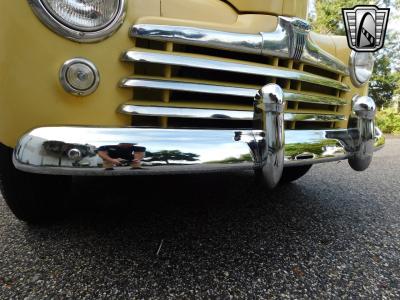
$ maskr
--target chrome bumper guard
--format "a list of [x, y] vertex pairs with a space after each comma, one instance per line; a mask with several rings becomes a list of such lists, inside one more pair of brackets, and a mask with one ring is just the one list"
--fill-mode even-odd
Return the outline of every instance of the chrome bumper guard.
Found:
[[[357, 121], [356, 128], [332, 130], [284, 130], [283, 93], [279, 85], [271, 84], [262, 88], [256, 96], [254, 106], [254, 130], [171, 129], [139, 128], [122, 128], [63, 126], [37, 128], [24, 135], [19, 141], [14, 153], [14, 165], [20, 170], [33, 173], [63, 175], [104, 175], [108, 176], [121, 175], [178, 173], [190, 173], [198, 171], [220, 171], [236, 169], [252, 169], [261, 170], [267, 186], [272, 188], [279, 182], [283, 167], [312, 164], [347, 159], [355, 170], [365, 170], [371, 161], [373, 151], [384, 145], [384, 137], [378, 128], [374, 126], [375, 104], [370, 97], [358, 97], [354, 103], [354, 117]], [[120, 154], [121, 159], [117, 167], [116, 159]]]

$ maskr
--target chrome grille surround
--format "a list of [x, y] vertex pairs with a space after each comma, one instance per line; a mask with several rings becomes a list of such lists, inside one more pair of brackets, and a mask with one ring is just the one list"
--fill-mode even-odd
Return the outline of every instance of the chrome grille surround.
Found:
[[[287, 105], [285, 109], [285, 122], [290, 129], [297, 129], [296, 123], [310, 122], [316, 124], [317, 128], [335, 128], [337, 122], [347, 121], [343, 108], [350, 105], [342, 96], [351, 89], [342, 80], [349, 75], [348, 67], [339, 60], [321, 49], [311, 41], [309, 33], [309, 25], [304, 21], [294, 18], [279, 17], [275, 32], [262, 32], [258, 34], [242, 34], [190, 27], [150, 24], [138, 24], [131, 27], [130, 34], [135, 41], [135, 47], [124, 52], [121, 57], [122, 61], [133, 63], [135, 71], [133, 75], [123, 78], [120, 83], [121, 87], [134, 89], [133, 100], [122, 104], [118, 109], [120, 113], [143, 117], [160, 117], [160, 127], [169, 128], [168, 118], [239, 120], [251, 120], [254, 96], [262, 85], [269, 83], [277, 83], [282, 87]], [[262, 84], [246, 84], [242, 82], [232, 82], [232, 78], [243, 75], [266, 79]], [[141, 74], [136, 72], [136, 64], [141, 64], [146, 69], [156, 66], [162, 69], [161, 74]], [[146, 93], [157, 93], [162, 96], [157, 101], [142, 99], [135, 94], [140, 90]], [[224, 71], [229, 82], [218, 79], [208, 78], [208, 74], [216, 74]], [[233, 57], [225, 57], [226, 53], [235, 53], [239, 55], [251, 55], [253, 60]], [[148, 43], [159, 43], [163, 47], [144, 46], [137, 41]], [[174, 73], [175, 69], [193, 72], [188, 76]], [[225, 97], [232, 97], [230, 105], [220, 100], [218, 95]], [[183, 94], [189, 102], [183, 102], [172, 97]], [[199, 95], [208, 102], [189, 99], [194, 95]], [[319, 73], [302, 69], [308, 66], [319, 69]], [[197, 71], [207, 75], [201, 77], [192, 75]], [[259, 57], [261, 61], [253, 62], [255, 57]], [[213, 96], [217, 100], [213, 102], [209, 101]], [[248, 99], [245, 105], [236, 104], [243, 102]], [[132, 126], [138, 125], [133, 121]]]

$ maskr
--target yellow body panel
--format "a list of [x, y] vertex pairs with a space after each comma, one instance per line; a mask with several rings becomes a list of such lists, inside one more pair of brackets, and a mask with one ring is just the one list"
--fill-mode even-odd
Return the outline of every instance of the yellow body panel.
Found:
[[236, 12], [230, 7], [224, 3], [218, 0], [207, 0], [209, 1], [197, 0], [186, 1], [178, 0], [167, 0], [169, 1], [162, 0], [161, 3], [161, 16], [167, 16], [170, 18], [191, 20], [205, 22], [203, 21], [210, 22], [230, 24], [235, 22], [238, 16]]
[[227, 2], [231, 3], [236, 9], [242, 12], [250, 12], [265, 13], [274, 15], [295, 16], [305, 19], [307, 15], [308, 4], [308, 0], [227, 0]]
[[[133, 43], [127, 32], [131, 25], [139, 22], [193, 26], [236, 32], [257, 33], [261, 31], [273, 31], [276, 26], [276, 17], [265, 13], [303, 16], [307, 1], [295, 1], [294, 5], [289, 5], [287, 0], [272, 1], [256, 0], [231, 1], [237, 10], [256, 11], [263, 14], [241, 14], [228, 4], [215, 0], [129, 0], [127, 16], [123, 25], [113, 36], [101, 42], [89, 44], [82, 44], [68, 40], [56, 34], [43, 25], [33, 13], [27, 1], [0, 1], [0, 9], [2, 16], [0, 20], [0, 142], [14, 148], [18, 139], [23, 133], [34, 127], [49, 125], [65, 125], [126, 126], [130, 125], [130, 117], [117, 113], [118, 106], [132, 98], [132, 90], [118, 87], [119, 80], [132, 74], [132, 65], [120, 62], [120, 56], [123, 51], [133, 47]], [[82, 97], [73, 96], [64, 91], [59, 81], [59, 69], [65, 61], [75, 57], [83, 57], [89, 59], [98, 67], [101, 78], [98, 90], [90, 96]], [[322, 48], [346, 62], [350, 52], [344, 38], [333, 38], [325, 36], [319, 36], [314, 38]], [[350, 100], [355, 93], [366, 94], [366, 88], [360, 90], [354, 89], [346, 94], [346, 98]], [[343, 106], [346, 113], [350, 112], [349, 106]], [[351, 86], [350, 79], [345, 82]]]

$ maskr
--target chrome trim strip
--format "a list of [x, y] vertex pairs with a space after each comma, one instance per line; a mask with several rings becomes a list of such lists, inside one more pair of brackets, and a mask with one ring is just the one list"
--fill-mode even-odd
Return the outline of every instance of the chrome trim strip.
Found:
[[309, 23], [298, 18], [282, 17], [278, 17], [278, 24], [275, 32], [263, 32], [261, 33], [263, 40], [262, 54], [266, 56], [275, 56], [294, 59], [295, 60], [300, 61], [303, 53], [304, 47], [310, 31], [310, 27]]
[[[158, 89], [191, 92], [214, 94], [226, 95], [244, 97], [253, 98], [257, 91], [257, 89], [237, 87], [222, 85], [217, 85], [184, 81], [159, 79], [129, 77], [121, 80], [120, 85], [121, 87], [132, 88], [143, 88]], [[335, 97], [331, 96], [310, 94], [299, 92], [295, 92], [286, 90], [288, 91], [284, 91], [284, 96], [287, 101], [296, 101], [300, 102], [333, 105], [346, 105], [347, 103], [345, 99]]]
[[[253, 111], [237, 110], [208, 109], [179, 107], [157, 106], [148, 106], [129, 104], [122, 104], [117, 111], [124, 114], [134, 115], [162, 117], [181, 118], [217, 119], [234, 120], [244, 120], [248, 121], [253, 120]], [[284, 121], [291, 121], [314, 122], [328, 122], [343, 121], [347, 119], [344, 115], [324, 114], [315, 114], [293, 113], [285, 113]]]
[[262, 54], [262, 48], [263, 40], [261, 35], [247, 34], [227, 32], [189, 27], [164, 25], [142, 24], [138, 24], [131, 27], [130, 32], [130, 37], [135, 37], [158, 41], [179, 43], [189, 45], [220, 49], [260, 55]]
[[342, 75], [349, 75], [348, 67], [335, 57], [323, 50], [311, 40], [309, 33], [310, 27], [306, 21], [296, 18], [278, 17], [278, 24], [275, 32], [261, 32], [258, 34], [248, 34], [228, 32], [198, 28], [181, 26], [146, 24], [138, 24], [133, 26], [130, 31], [130, 36], [159, 41], [167, 41], [177, 43], [239, 52], [253, 54], [268, 56], [274, 56], [284, 58], [291, 58], [317, 66]]
[[131, 62], [142, 62], [159, 64], [197, 68], [213, 70], [219, 70], [231, 72], [255, 75], [274, 77], [302, 81], [329, 87], [345, 91], [349, 90], [348, 86], [338, 81], [309, 73], [292, 70], [288, 70], [280, 68], [267, 67], [260, 65], [251, 65], [243, 63], [213, 59], [196, 57], [192, 57], [181, 53], [167, 54], [168, 53], [154, 51], [150, 52], [144, 51], [131, 50], [124, 52], [121, 59], [124, 61]]
[[346, 99], [323, 95], [309, 94], [305, 92], [299, 92], [285, 91], [285, 99], [288, 101], [294, 101], [306, 103], [324, 104], [329, 105], [347, 105], [347, 101]]
[[114, 34], [123, 23], [126, 15], [127, 0], [119, 0], [119, 7], [117, 12], [113, 20], [103, 28], [95, 31], [85, 31], [74, 29], [57, 20], [49, 11], [42, 2], [41, 0], [27, 0], [32, 9], [34, 13], [39, 19], [42, 23], [50, 29], [57, 34], [74, 41], [84, 43], [96, 42], [101, 41], [109, 37]]
[[254, 98], [254, 96], [257, 92], [257, 89], [244, 88], [227, 86], [207, 84], [200, 83], [168, 80], [158, 79], [147, 79], [135, 78], [125, 78], [121, 80], [120, 85], [121, 87], [136, 88], [141, 88], [160, 89], [177, 91], [190, 92], [204, 93], [226, 95], [243, 97]]
[[118, 110], [120, 113], [132, 115], [148, 116], [178, 118], [185, 118], [208, 119], [215, 119], [238, 120], [244, 120], [248, 121], [253, 119], [253, 111], [226, 110], [218, 109], [208, 109], [188, 108], [172, 107], [150, 106], [133, 105], [129, 104], [122, 104]]
[[319, 114], [299, 113], [285, 113], [285, 121], [307, 122], [335, 122], [344, 121], [348, 119], [343, 115], [325, 114]]
[[317, 67], [323, 66], [325, 69], [334, 73], [338, 73], [345, 76], [349, 76], [349, 68], [341, 61], [334, 56], [327, 52], [323, 50], [316, 44], [312, 40], [310, 36], [308, 36], [304, 49], [301, 61]]

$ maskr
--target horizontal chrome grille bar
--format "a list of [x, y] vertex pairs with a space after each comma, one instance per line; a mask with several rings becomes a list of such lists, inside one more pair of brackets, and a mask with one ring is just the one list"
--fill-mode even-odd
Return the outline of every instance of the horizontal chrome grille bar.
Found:
[[253, 54], [286, 58], [293, 58], [327, 70], [347, 76], [349, 74], [348, 67], [335, 57], [323, 50], [310, 39], [309, 27], [306, 22], [294, 18], [278, 17], [277, 29], [273, 32], [261, 32], [257, 34], [246, 34], [213, 30], [191, 27], [167, 25], [147, 24], [138, 24], [133, 26], [130, 31], [130, 35], [136, 38], [140, 38], [165, 42], [166, 41], [180, 44], [197, 46]]
[[[128, 77], [121, 80], [120, 85], [121, 87], [134, 88], [144, 88], [190, 92], [213, 94], [254, 98], [258, 90], [259, 89], [237, 87], [222, 85], [217, 85], [185, 81], [177, 80], [152, 79], [144, 78]], [[298, 92], [289, 91], [285, 90], [285, 100], [290, 101], [295, 101], [309, 103], [333, 105], [346, 105], [346, 99], [323, 95], [316, 95]]]
[[206, 84], [191, 82], [187, 82], [168, 80], [155, 80], [151, 79], [131, 78], [126, 78], [121, 81], [120, 85], [121, 87], [138, 88], [144, 88], [159, 89], [179, 91], [191, 92], [226, 95], [244, 97], [250, 97], [254, 98], [257, 92], [257, 89], [243, 88], [226, 86]]
[[[254, 117], [254, 113], [252, 110], [247, 111], [214, 109], [204, 109], [176, 107], [160, 106], [145, 106], [129, 104], [124, 104], [119, 108], [119, 112], [124, 114], [146, 116], [181, 118], [213, 119], [236, 120], [252, 121]], [[285, 121], [323, 122], [329, 122], [342, 121], [346, 120], [345, 116], [332, 114], [315, 114], [293, 113], [285, 113]]]
[[191, 56], [180, 53], [169, 54], [159, 51], [146, 51], [130, 50], [123, 53], [122, 58], [123, 61], [134, 62], [141, 62], [176, 66], [198, 68], [219, 71], [225, 71], [238, 73], [274, 77], [302, 81], [345, 91], [349, 90], [348, 86], [338, 81], [309, 73], [275, 67], [266, 67], [260, 64], [247, 64], [231, 60], [222, 60], [206, 58], [199, 55], [195, 56]]
[[251, 34], [235, 33], [189, 27], [163, 25], [143, 24], [133, 25], [130, 31], [130, 36], [153, 40], [171, 42], [197, 46], [204, 46], [209, 48], [213, 48], [262, 55], [263, 40], [261, 34]]
[[121, 113], [133, 115], [148, 116], [180, 118], [190, 118], [205, 119], [246, 120], [252, 120], [254, 115], [253, 111], [239, 111], [231, 110], [209, 109], [184, 108], [174, 107], [146, 106], [142, 106], [126, 104], [123, 104], [119, 110]]
[[319, 95], [304, 93], [299, 92], [285, 91], [284, 95], [286, 101], [296, 101], [306, 103], [324, 104], [329, 105], [346, 105], [347, 103], [348, 102], [344, 99], [330, 96], [323, 95]]
[[327, 114], [317, 114], [297, 113], [285, 113], [285, 121], [307, 122], [334, 122], [345, 121], [346, 119], [347, 118], [343, 115]]

